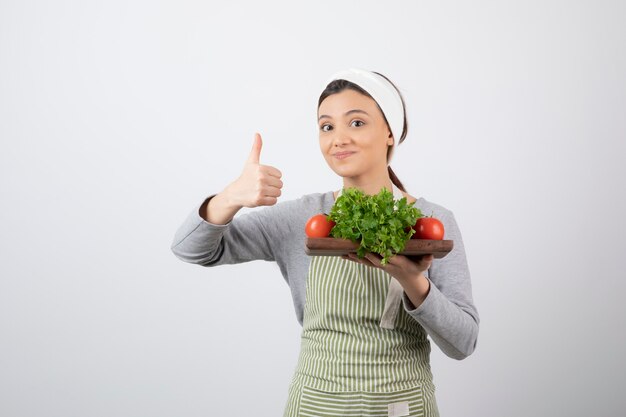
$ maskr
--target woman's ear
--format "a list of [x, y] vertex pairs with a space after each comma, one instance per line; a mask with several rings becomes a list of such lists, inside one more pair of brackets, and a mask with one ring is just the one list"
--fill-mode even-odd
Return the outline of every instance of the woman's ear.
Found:
[[387, 144], [389, 145], [393, 145], [394, 143], [394, 141], [393, 136], [391, 132], [389, 132]]

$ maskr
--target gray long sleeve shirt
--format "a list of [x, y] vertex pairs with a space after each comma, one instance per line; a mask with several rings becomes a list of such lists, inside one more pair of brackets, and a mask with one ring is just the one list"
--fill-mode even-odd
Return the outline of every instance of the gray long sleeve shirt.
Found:
[[[175, 233], [171, 248], [176, 257], [184, 261], [208, 267], [226, 264], [234, 264], [256, 260], [275, 261], [290, 288], [298, 322], [302, 325], [306, 291], [306, 282], [310, 260], [304, 249], [306, 221], [312, 216], [319, 213], [329, 213], [335, 201], [333, 191], [309, 194], [294, 200], [285, 201], [236, 215], [229, 223], [222, 225], [213, 224], [204, 220], [199, 213], [200, 205], [194, 208]], [[431, 214], [443, 222], [445, 231], [444, 239], [454, 240], [454, 249], [443, 258], [434, 260], [425, 274], [430, 281], [430, 291], [422, 304], [415, 308], [404, 292], [402, 296], [403, 309], [417, 321], [446, 355], [456, 359], [463, 359], [474, 351], [478, 335], [479, 317], [473, 302], [469, 270], [461, 235], [453, 214], [450, 210], [419, 197], [414, 205], [424, 213]]]

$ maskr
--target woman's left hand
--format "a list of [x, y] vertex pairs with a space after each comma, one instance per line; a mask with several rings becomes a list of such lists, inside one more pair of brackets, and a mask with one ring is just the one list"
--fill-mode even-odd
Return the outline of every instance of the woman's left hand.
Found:
[[401, 283], [416, 279], [425, 271], [429, 269], [434, 258], [432, 254], [427, 255], [413, 256], [409, 257], [397, 254], [391, 257], [389, 261], [386, 265], [381, 265], [382, 256], [376, 253], [366, 252], [365, 257], [361, 259], [354, 253], [340, 256], [344, 259], [351, 260], [363, 264], [381, 269], [388, 273], [395, 278]]

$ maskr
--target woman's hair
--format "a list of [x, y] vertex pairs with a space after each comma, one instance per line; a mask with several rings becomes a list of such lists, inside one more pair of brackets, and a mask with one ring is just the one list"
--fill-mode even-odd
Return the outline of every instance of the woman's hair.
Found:
[[[356, 84], [346, 80], [338, 79], [329, 83], [321, 94], [318, 101], [318, 109], [321, 104], [328, 96], [339, 93], [347, 89], [350, 89], [362, 94], [372, 99], [376, 102], [371, 95]], [[386, 77], [380, 73], [374, 72], [374, 73], [379, 75], [388, 80], [396, 89], [402, 101], [404, 116], [404, 121], [403, 130], [400, 138], [393, 138], [397, 141], [396, 146], [403, 142], [407, 134], [408, 126], [406, 116], [405, 102], [400, 92], [395, 85]], [[398, 188], [405, 192], [406, 190], [389, 165], [388, 166], [388, 172], [391, 180]], [[384, 114], [381, 109], [386, 124], [389, 128], [389, 124]], [[379, 108], [381, 107], [376, 103]]]

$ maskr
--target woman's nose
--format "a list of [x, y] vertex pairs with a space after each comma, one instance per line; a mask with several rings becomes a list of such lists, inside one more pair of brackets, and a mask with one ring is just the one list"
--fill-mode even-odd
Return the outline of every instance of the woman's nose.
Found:
[[350, 139], [349, 135], [345, 131], [340, 129], [336, 129], [334, 133], [335, 133], [333, 137], [333, 142], [334, 146], [338, 146], [343, 145], [349, 143]]

